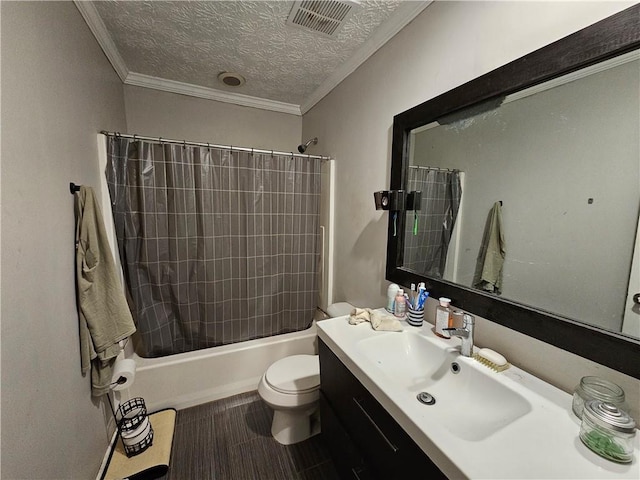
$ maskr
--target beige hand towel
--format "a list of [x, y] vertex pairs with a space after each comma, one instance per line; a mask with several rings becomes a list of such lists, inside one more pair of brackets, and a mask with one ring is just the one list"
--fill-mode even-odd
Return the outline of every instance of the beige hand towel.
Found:
[[365, 322], [370, 322], [374, 330], [379, 331], [402, 331], [403, 329], [402, 325], [396, 318], [377, 311], [372, 309], [366, 308], [364, 309], [356, 308], [350, 313], [349, 323], [355, 325]]
[[76, 197], [75, 210], [77, 223], [76, 227], [76, 279], [80, 329], [81, 351], [81, 365], [83, 374], [91, 368], [92, 388], [92, 396], [99, 396], [108, 392], [115, 360], [121, 349], [119, 342], [132, 335], [136, 330], [112, 256], [101, 214], [93, 189], [82, 186]]
[[371, 323], [374, 330], [381, 331], [403, 331], [402, 325], [397, 318], [385, 314], [374, 310], [370, 310], [371, 319]]
[[370, 314], [368, 309], [354, 308], [350, 314], [349, 323], [355, 325], [362, 323], [366, 321], [370, 321]]

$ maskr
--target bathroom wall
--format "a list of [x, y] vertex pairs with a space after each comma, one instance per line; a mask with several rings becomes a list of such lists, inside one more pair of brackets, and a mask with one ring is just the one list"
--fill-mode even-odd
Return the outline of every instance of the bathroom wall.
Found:
[[2, 478], [12, 479], [27, 478], [89, 479], [95, 477], [109, 441], [105, 425], [106, 405], [91, 398], [89, 378], [81, 375], [74, 279], [74, 200], [69, 191], [69, 182], [98, 186], [101, 176], [97, 164], [96, 132], [101, 129], [126, 131], [123, 86], [72, 2], [1, 2], [1, 47], [2, 89], [1, 93], [2, 155], [1, 174], [2, 256], [1, 329], [2, 351], [2, 433], [1, 446]]
[[[303, 116], [303, 137], [313, 134], [323, 138], [322, 152], [336, 158], [335, 270], [334, 301], [348, 300], [358, 306], [384, 306], [388, 282], [384, 279], [388, 214], [374, 209], [372, 191], [389, 187], [391, 139], [393, 116], [413, 106], [436, 96], [621, 10], [635, 2], [434, 2], [413, 21], [308, 112]], [[571, 391], [583, 374], [599, 374], [618, 382], [627, 390], [637, 418], [640, 401], [640, 381], [486, 321], [478, 319], [478, 343], [503, 352], [514, 363], [567, 391]]]
[[142, 135], [239, 146], [269, 150], [296, 151], [301, 141], [302, 125], [302, 116], [288, 114], [235, 105], [206, 99], [192, 97], [140, 87], [124, 85], [128, 132]]

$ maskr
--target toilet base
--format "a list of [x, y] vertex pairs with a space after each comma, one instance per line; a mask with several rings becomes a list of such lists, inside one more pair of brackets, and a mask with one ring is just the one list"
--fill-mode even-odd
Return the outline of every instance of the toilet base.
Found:
[[289, 445], [301, 442], [320, 432], [319, 408], [301, 410], [274, 410], [271, 432], [275, 440], [284, 445]]

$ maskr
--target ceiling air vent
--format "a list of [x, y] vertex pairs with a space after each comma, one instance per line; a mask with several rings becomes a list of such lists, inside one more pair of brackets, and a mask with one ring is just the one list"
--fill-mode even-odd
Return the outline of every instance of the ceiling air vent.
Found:
[[331, 38], [335, 37], [339, 31], [349, 18], [360, 6], [358, 1], [338, 0], [322, 0], [310, 1], [295, 1], [291, 11], [287, 20], [287, 24]]

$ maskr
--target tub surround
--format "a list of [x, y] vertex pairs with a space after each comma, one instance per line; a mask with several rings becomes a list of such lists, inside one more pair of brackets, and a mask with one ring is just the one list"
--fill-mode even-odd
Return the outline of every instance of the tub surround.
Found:
[[[420, 342], [427, 342], [451, 354], [462, 368], [488, 369], [472, 359], [461, 356], [458, 351], [460, 343], [458, 339], [444, 340], [435, 336], [429, 323], [419, 328], [410, 326], [403, 321], [405, 332], [401, 333], [373, 331], [368, 324], [350, 325], [346, 316], [325, 321], [318, 325], [318, 337], [372, 395], [441, 471], [449, 478], [635, 478], [640, 478], [640, 460], [639, 437], [635, 438], [634, 461], [630, 464], [617, 464], [601, 458], [584, 446], [578, 437], [580, 422], [571, 412], [572, 396], [514, 366], [501, 373], [491, 373], [500, 391], [525, 399], [530, 408], [499, 429], [474, 439], [452, 433], [452, 429], [443, 428], [433, 416], [436, 411], [416, 400], [416, 392], [401, 388], [363, 351], [361, 340], [378, 338], [383, 343], [383, 335], [390, 339], [395, 335], [418, 335]], [[472, 408], [473, 390], [468, 404]], [[428, 369], [434, 365], [424, 365]]]

